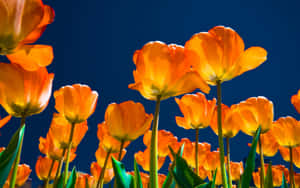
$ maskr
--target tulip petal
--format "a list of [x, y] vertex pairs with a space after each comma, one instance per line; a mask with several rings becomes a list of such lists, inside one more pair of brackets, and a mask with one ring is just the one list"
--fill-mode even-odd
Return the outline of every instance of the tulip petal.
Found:
[[8, 123], [8, 120], [9, 122], [12, 116], [10, 115], [9, 115], [4, 118], [0, 120], [0, 128], [1, 128], [6, 124]]

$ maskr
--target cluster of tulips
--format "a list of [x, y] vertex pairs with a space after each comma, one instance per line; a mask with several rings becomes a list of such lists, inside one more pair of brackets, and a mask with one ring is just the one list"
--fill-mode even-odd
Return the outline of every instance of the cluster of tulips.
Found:
[[[113, 103], [109, 104], [104, 115], [104, 121], [98, 124], [99, 149], [95, 152], [96, 161], [90, 164], [90, 174], [79, 172], [74, 167], [71, 172], [68, 165], [76, 158], [76, 150], [88, 129], [87, 119], [94, 113], [99, 95], [87, 85], [77, 84], [65, 86], [54, 92], [56, 114], [54, 114], [47, 136], [39, 138], [39, 150], [43, 155], [38, 157], [34, 171], [45, 187], [65, 188], [78, 187], [100, 188], [114, 179], [114, 186], [120, 188], [160, 187], [209, 188], [220, 186], [227, 188], [237, 187], [246, 188], [253, 186], [264, 188], [279, 187], [286, 187], [296, 188], [300, 187], [300, 175], [294, 172], [294, 165], [300, 169], [300, 122], [289, 116], [274, 121], [273, 103], [265, 97], [252, 97], [229, 107], [221, 102], [221, 84], [257, 67], [266, 61], [267, 51], [260, 47], [251, 47], [245, 50], [243, 40], [232, 28], [217, 26], [206, 32], [195, 33], [183, 46], [172, 44], [168, 45], [160, 41], [149, 42], [133, 54], [133, 61], [137, 68], [133, 72], [134, 82], [127, 87], [139, 92], [145, 98], [156, 102], [154, 115], [146, 113], [143, 104], [129, 100], [119, 104]], [[0, 148], [0, 187], [13, 188], [22, 186], [28, 179], [32, 171], [29, 165], [20, 163], [26, 118], [40, 113], [46, 108], [51, 96], [54, 74], [48, 72], [46, 67], [53, 61], [53, 51], [51, 46], [34, 44], [44, 31], [47, 25], [53, 22], [54, 12], [50, 6], [44, 5], [41, 0], [0, 0], [0, 54], [7, 57], [9, 63], [0, 63], [0, 103], [9, 115], [0, 120], [0, 128], [9, 122], [12, 116], [21, 119], [20, 127], [12, 137], [7, 147]], [[180, 95], [184, 96], [175, 99], [183, 115], [175, 117], [177, 125], [185, 129], [195, 129], [195, 143], [184, 137], [180, 140], [169, 131], [158, 129], [159, 121], [160, 102]], [[246, 163], [230, 161], [230, 139], [237, 135], [240, 130], [253, 138], [253, 142], [249, 144], [250, 150]], [[142, 135], [146, 149], [134, 154], [134, 172], [127, 172], [121, 161], [126, 154], [126, 147]], [[213, 152], [209, 143], [199, 141], [199, 130], [210, 126], [218, 137], [219, 148]], [[289, 169], [282, 165], [264, 164], [264, 156], [271, 157], [279, 151], [285, 161], [290, 163]], [[165, 175], [157, 173], [165, 161], [166, 157], [170, 157], [169, 173]], [[210, 86], [217, 86], [217, 99], [208, 100], [204, 94], [210, 92]], [[291, 98], [291, 102], [300, 114], [300, 91]], [[260, 167], [255, 169], [256, 152], [260, 157]], [[187, 94], [199, 89], [204, 93]], [[139, 171], [140, 165], [144, 172]], [[250, 184], [253, 179], [254, 185]]]

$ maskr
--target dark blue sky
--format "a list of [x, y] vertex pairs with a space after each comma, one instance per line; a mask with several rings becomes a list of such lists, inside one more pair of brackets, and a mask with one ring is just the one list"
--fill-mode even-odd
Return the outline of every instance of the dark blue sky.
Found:
[[[52, 6], [56, 13], [55, 22], [47, 27], [45, 34], [40, 38], [39, 43], [53, 45], [55, 56], [53, 63], [49, 67], [49, 72], [55, 72], [53, 91], [67, 84], [81, 83], [88, 84], [91, 88], [99, 92], [99, 99], [96, 111], [89, 121], [89, 129], [78, 149], [78, 156], [71, 166], [75, 165], [79, 170], [89, 172], [89, 166], [95, 159], [94, 154], [98, 146], [98, 140], [96, 136], [97, 124], [103, 121], [105, 109], [109, 103], [130, 100], [144, 103], [147, 113], [154, 113], [154, 102], [145, 100], [138, 92], [128, 89], [128, 84], [133, 82], [132, 72], [135, 68], [132, 59], [133, 52], [141, 47], [148, 41], [159, 40], [169, 43], [175, 43], [183, 45], [194, 33], [205, 31], [217, 25], [223, 25], [231, 27], [237, 31], [244, 40], [246, 48], [256, 45], [263, 47], [268, 51], [268, 60], [258, 68], [223, 84], [223, 102], [228, 105], [234, 104], [253, 96], [265, 96], [274, 102], [275, 110], [275, 119], [281, 116], [291, 115], [298, 119], [300, 119], [290, 102], [290, 97], [300, 89], [298, 72], [300, 68], [299, 60], [300, 28], [299, 24], [300, 15], [299, 10], [300, 2], [296, 0], [283, 1], [275, 0], [228, 1], [216, 0], [212, 1], [196, 0], [157, 0], [147, 1], [135, 0], [125, 1], [119, 0], [109, 1], [96, 0], [50, 1], [43, 1]], [[38, 157], [38, 140], [40, 136], [45, 137], [49, 127], [54, 110], [54, 100], [52, 96], [48, 107], [42, 114], [34, 116], [28, 119], [24, 145], [21, 162], [25, 162], [33, 168]], [[170, 130], [180, 138], [187, 137], [194, 141], [194, 132], [185, 130], [177, 126], [175, 122], [175, 116], [181, 114], [173, 98], [162, 102], [159, 128]], [[232, 140], [232, 160], [239, 161], [245, 157], [249, 149], [247, 145], [251, 138], [241, 133]], [[0, 144], [6, 146], [12, 134], [18, 127], [19, 120], [14, 120], [1, 129]], [[125, 159], [127, 168], [132, 170], [133, 154], [144, 147], [141, 138], [129, 146]], [[213, 149], [217, 149], [217, 138], [209, 128], [200, 132], [200, 141], [206, 141], [212, 143]], [[275, 164], [282, 163], [281, 157], [278, 153], [273, 160]], [[214, 86], [208, 98], [216, 96], [216, 88]], [[31, 177], [36, 180], [36, 175], [32, 172]], [[166, 167], [161, 171], [166, 173]]]

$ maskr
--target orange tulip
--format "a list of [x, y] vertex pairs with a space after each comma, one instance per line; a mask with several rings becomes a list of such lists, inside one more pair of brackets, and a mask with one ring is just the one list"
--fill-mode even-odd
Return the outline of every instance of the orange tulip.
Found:
[[48, 74], [47, 69], [45, 68], [40, 68], [35, 71], [27, 71], [19, 66], [14, 64], [0, 63], [0, 100], [1, 104], [7, 112], [13, 116], [18, 117], [25, 117], [40, 113], [45, 109], [48, 103], [49, 99], [51, 95], [52, 85], [54, 74]]
[[52, 46], [46, 45], [26, 45], [19, 49], [15, 52], [11, 54], [7, 55], [7, 58], [13, 63], [19, 64], [21, 66], [26, 70], [30, 71], [34, 71], [40, 68], [41, 67], [45, 67], [51, 64], [54, 57], [53, 53], [53, 49]]
[[[158, 156], [162, 157], [166, 157], [169, 153], [170, 152], [169, 147], [170, 146], [177, 142], [177, 137], [176, 137], [169, 131], [163, 130], [159, 130], [158, 133]], [[152, 131], [149, 130], [144, 136], [143, 139], [144, 144], [149, 148], [150, 148], [151, 141], [151, 137]]]
[[[263, 155], [266, 156], [270, 157], [274, 156], [277, 152], [279, 147], [279, 145], [276, 140], [273, 134], [273, 132], [271, 128], [267, 133], [263, 134], [260, 135], [261, 144], [263, 149]], [[257, 146], [256, 151], [259, 155], [260, 154], [259, 150], [259, 146]], [[250, 142], [248, 145], [251, 146]]]
[[[37, 175], [40, 180], [46, 180], [48, 177], [51, 165], [53, 161], [53, 160], [47, 157], [45, 157], [39, 156], [39, 157], [36, 163], [35, 170], [35, 171]], [[56, 161], [55, 161], [51, 172], [50, 175], [49, 180], [53, 180], [55, 177], [58, 166], [58, 162]]]
[[300, 90], [297, 91], [299, 92], [291, 97], [291, 102], [299, 114], [300, 112]]
[[[106, 152], [111, 151], [109, 152], [116, 153], [120, 151], [121, 143], [120, 141], [111, 136], [110, 131], [109, 133], [109, 128], [106, 122], [102, 122], [101, 124], [98, 124], [98, 127], [97, 136], [100, 141], [103, 148]], [[124, 147], [122, 148], [125, 148], [131, 143], [128, 141], [124, 143]]]
[[75, 84], [71, 86], [65, 86], [54, 92], [55, 103], [55, 107], [57, 111], [63, 115], [71, 124], [77, 123], [81, 123], [88, 119], [91, 114], [95, 111], [96, 106], [98, 97], [98, 93], [96, 91], [92, 91], [90, 87], [86, 85], [76, 84]]
[[221, 26], [217, 26], [206, 32], [201, 32], [193, 35], [190, 40], [186, 42], [185, 46], [187, 58], [193, 63], [193, 67], [195, 68], [208, 84], [215, 85], [218, 80], [222, 82], [230, 80], [238, 76], [247, 71], [254, 69], [264, 62], [267, 58], [266, 59], [267, 54], [266, 50], [260, 47], [251, 47], [246, 50], [242, 38], [232, 29], [228, 27]]
[[286, 116], [288, 117], [283, 117], [279, 118], [275, 123], [274, 121], [273, 130], [273, 134], [280, 146], [287, 147], [295, 147], [300, 146], [300, 140], [299, 136], [300, 132], [300, 122], [293, 118], [294, 117]]
[[[143, 187], [144, 188], [149, 188], [149, 182], [150, 178], [149, 174], [142, 172], [140, 172], [141, 179]], [[158, 174], [158, 184], [159, 188], [162, 188], [164, 182], [166, 178], [167, 177], [163, 174]], [[132, 175], [133, 176], [134, 176], [134, 172], [129, 172], [128, 174]]]
[[198, 176], [203, 180], [207, 179], [206, 178], [206, 177], [210, 176], [208, 175], [212, 173], [211, 172], [206, 170], [205, 169], [203, 166], [200, 166], [199, 169], [198, 174], [199, 172]]
[[213, 172], [214, 174], [215, 170], [217, 170], [216, 178], [215, 181], [215, 185], [222, 185], [222, 180], [221, 171], [219, 169], [215, 169], [214, 171], [211, 171], [211, 173], [208, 173], [208, 178], [211, 182], [213, 178]]
[[136, 103], [132, 101], [127, 101], [119, 104], [113, 103], [108, 106], [105, 113], [105, 120], [109, 128], [109, 131], [112, 136], [121, 141], [134, 140], [145, 133], [150, 127], [154, 115], [145, 113], [145, 109], [141, 103]]
[[232, 162], [231, 160], [230, 164], [231, 176], [233, 181], [237, 181], [240, 180], [241, 175], [242, 175], [244, 170], [243, 167], [243, 162]]
[[[300, 146], [292, 148], [292, 156], [293, 162], [296, 167], [300, 168]], [[287, 148], [280, 146], [279, 149], [281, 155], [284, 161], [290, 162], [290, 157], [289, 148]]]
[[24, 44], [31, 43], [35, 42], [41, 35], [45, 29], [47, 25], [53, 22], [54, 17], [54, 13], [53, 9], [49, 6], [43, 4], [42, 0], [11, 0], [7, 1], [5, 0], [1, 0], [0, 3], [0, 54], [8, 54], [13, 52], [15, 48]]
[[182, 117], [176, 116], [176, 124], [186, 129], [200, 129], [205, 128], [210, 125], [210, 123], [216, 103], [216, 99], [215, 98], [211, 100], [207, 100], [204, 94], [203, 94], [199, 92], [195, 94], [188, 94], [184, 95], [181, 99], [175, 98], [175, 100], [179, 107], [184, 117]]
[[300, 188], [300, 173], [296, 173], [294, 174], [295, 184], [295, 188]]
[[[134, 156], [136, 160], [136, 161], [144, 170], [149, 172], [150, 170], [150, 150], [151, 149], [147, 148], [142, 152], [143, 151], [139, 151], [139, 152], [134, 154]], [[163, 165], [165, 161], [165, 157], [158, 157], [158, 169], [157, 167], [158, 171]]]
[[0, 128], [1, 128], [9, 122], [12, 116], [10, 115], [9, 115], [1, 119], [0, 120]]
[[[59, 160], [62, 158], [63, 150], [55, 145], [51, 132], [49, 132], [46, 137], [47, 138], [40, 137], [39, 140], [39, 148], [40, 152], [46, 155], [50, 158], [54, 160]], [[71, 162], [75, 159], [76, 155], [76, 148], [74, 148], [71, 150], [70, 157], [69, 161]], [[66, 152], [64, 158], [65, 160], [66, 158]]]
[[[204, 160], [203, 165], [204, 169], [208, 171], [214, 171], [218, 168], [219, 170], [220, 162], [219, 150], [215, 151], [208, 151], [206, 152], [206, 156]], [[226, 162], [226, 158], [225, 156], [225, 160]]]
[[94, 188], [96, 187], [97, 181], [94, 177], [89, 175], [90, 174], [78, 174], [76, 179], [75, 188], [86, 188], [84, 187]]
[[133, 56], [133, 60], [136, 66], [136, 70], [133, 73], [135, 83], [129, 85], [128, 87], [135, 90], [139, 91], [143, 97], [149, 100], [157, 100], [158, 95], [162, 101], [167, 98], [180, 95], [185, 93], [189, 93], [193, 91], [198, 88], [207, 94], [210, 90], [209, 87], [200, 76], [196, 71], [191, 70], [191, 64], [187, 62], [184, 52], [184, 47], [174, 44], [168, 45], [162, 42], [156, 41], [150, 42], [144, 45], [142, 49], [135, 51]]
[[[71, 132], [72, 125], [60, 114], [54, 113], [49, 132], [52, 135], [55, 145], [60, 148], [68, 148], [68, 145]], [[83, 122], [75, 125], [74, 130], [72, 142], [72, 148], [76, 148], [79, 144], [83, 138], [87, 130], [88, 130], [87, 121]]]
[[[241, 118], [237, 110], [237, 105], [233, 105], [230, 107], [224, 104], [223, 103], [221, 107], [222, 113], [221, 112], [222, 118], [222, 130], [223, 136], [227, 138], [231, 138], [237, 135], [237, 134], [240, 130], [241, 124]], [[210, 124], [212, 129], [216, 135], [218, 135], [218, 131], [217, 114], [217, 107], [215, 107], [214, 111]]]
[[[273, 185], [274, 187], [278, 187], [281, 186], [282, 182], [282, 175], [284, 174], [286, 178], [288, 175], [288, 169], [287, 169], [282, 165], [275, 165], [273, 166], [272, 167], [272, 171]], [[261, 168], [258, 168], [258, 172], [253, 172], [252, 177], [253, 175], [254, 184], [259, 188], [260, 186], [260, 174]], [[265, 165], [265, 174], [267, 173], [268, 165]]]
[[[25, 164], [19, 164], [18, 166], [16, 180], [16, 186], [20, 187], [25, 184], [25, 183], [29, 177], [32, 170], [29, 168], [31, 167]], [[9, 187], [12, 173], [12, 171], [11, 171], [5, 183], [4, 188]]]
[[240, 124], [241, 126], [241, 130], [246, 134], [253, 136], [255, 135], [257, 129], [261, 126], [261, 134], [267, 133], [266, 132], [270, 129], [271, 129], [274, 116], [273, 107], [273, 103], [266, 98], [264, 97], [250, 97], [252, 98], [248, 98], [246, 101], [242, 101], [239, 105], [238, 103], [238, 109], [242, 120]]
[[[99, 179], [101, 172], [102, 168], [101, 167], [97, 162], [93, 162], [91, 165], [90, 169], [91, 173], [96, 179], [97, 180]], [[104, 177], [104, 184], [106, 184], [110, 182], [114, 176], [113, 168], [112, 168], [107, 169], [106, 167]]]
[[[95, 154], [95, 156], [97, 160], [97, 163], [101, 166], [99, 167], [103, 167], [105, 162], [106, 156], [107, 158], [107, 153], [103, 147], [104, 146], [100, 143], [98, 148]], [[107, 164], [106, 169], [108, 169], [112, 168], [112, 161], [111, 159], [113, 156], [116, 160], [118, 157], [119, 153], [110, 153], [110, 157], [109, 155]], [[126, 150], [126, 149], [123, 149], [122, 151], [121, 160], [125, 155], [127, 151]]]

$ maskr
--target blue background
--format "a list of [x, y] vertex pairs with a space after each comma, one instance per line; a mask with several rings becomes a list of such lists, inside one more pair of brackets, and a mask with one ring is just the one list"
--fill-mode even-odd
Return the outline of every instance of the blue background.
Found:
[[[103, 121], [105, 109], [109, 103], [130, 100], [143, 103], [147, 113], [154, 113], [154, 102], [145, 100], [137, 91], [128, 89], [128, 84], [133, 83], [132, 71], [136, 68], [131, 60], [134, 51], [141, 48], [148, 41], [159, 40], [169, 43], [183, 44], [195, 33], [208, 30], [214, 26], [219, 25], [229, 26], [236, 30], [244, 40], [246, 48], [256, 45], [264, 47], [268, 52], [268, 60], [258, 68], [223, 84], [223, 102], [228, 105], [234, 104], [253, 96], [265, 96], [274, 102], [275, 120], [282, 116], [291, 115], [296, 118], [300, 117], [295, 110], [290, 101], [290, 97], [299, 90], [299, 55], [300, 33], [299, 21], [300, 15], [298, 9], [300, 2], [296, 0], [291, 0], [287, 2], [274, 0], [231, 1], [175, 0], [156, 0], [148, 1], [134, 0], [126, 1], [118, 0], [110, 1], [84, 0], [62, 1], [57, 0], [53, 1], [43, 1], [54, 8], [56, 15], [55, 22], [48, 27], [38, 43], [53, 45], [55, 56], [53, 63], [48, 67], [49, 72], [55, 72], [53, 91], [63, 86], [78, 83], [88, 84], [93, 90], [98, 90], [99, 98], [96, 111], [89, 120], [89, 129], [77, 152], [78, 156], [71, 166], [75, 165], [81, 171], [89, 172], [91, 162], [95, 161], [94, 154], [98, 146], [97, 131], [97, 124]], [[54, 99], [52, 95], [48, 108], [41, 114], [27, 119], [27, 126], [21, 162], [29, 164], [34, 169], [36, 160], [40, 154], [38, 149], [39, 137], [46, 135], [54, 112]], [[181, 113], [173, 98], [162, 102], [159, 128], [172, 131], [178, 138], [187, 137], [194, 141], [194, 132], [176, 126], [175, 117]], [[247, 144], [252, 139], [240, 132], [231, 142], [233, 161], [239, 161], [246, 157], [249, 150]], [[124, 160], [128, 169], [132, 170], [134, 153], [145, 148], [140, 137], [128, 147], [128, 152]], [[19, 120], [14, 119], [10, 123], [0, 130], [1, 134], [0, 139], [1, 146], [6, 146], [11, 136], [18, 126]], [[217, 149], [217, 136], [208, 128], [200, 132], [200, 142], [205, 141], [211, 143], [213, 149]], [[278, 153], [272, 160], [274, 164], [287, 164], [282, 161], [281, 157]], [[210, 99], [216, 96], [216, 88], [212, 87], [211, 93], [206, 97]], [[34, 171], [30, 177], [37, 181]], [[160, 172], [166, 173], [167, 165]], [[5, 115], [3, 109], [1, 115]]]

